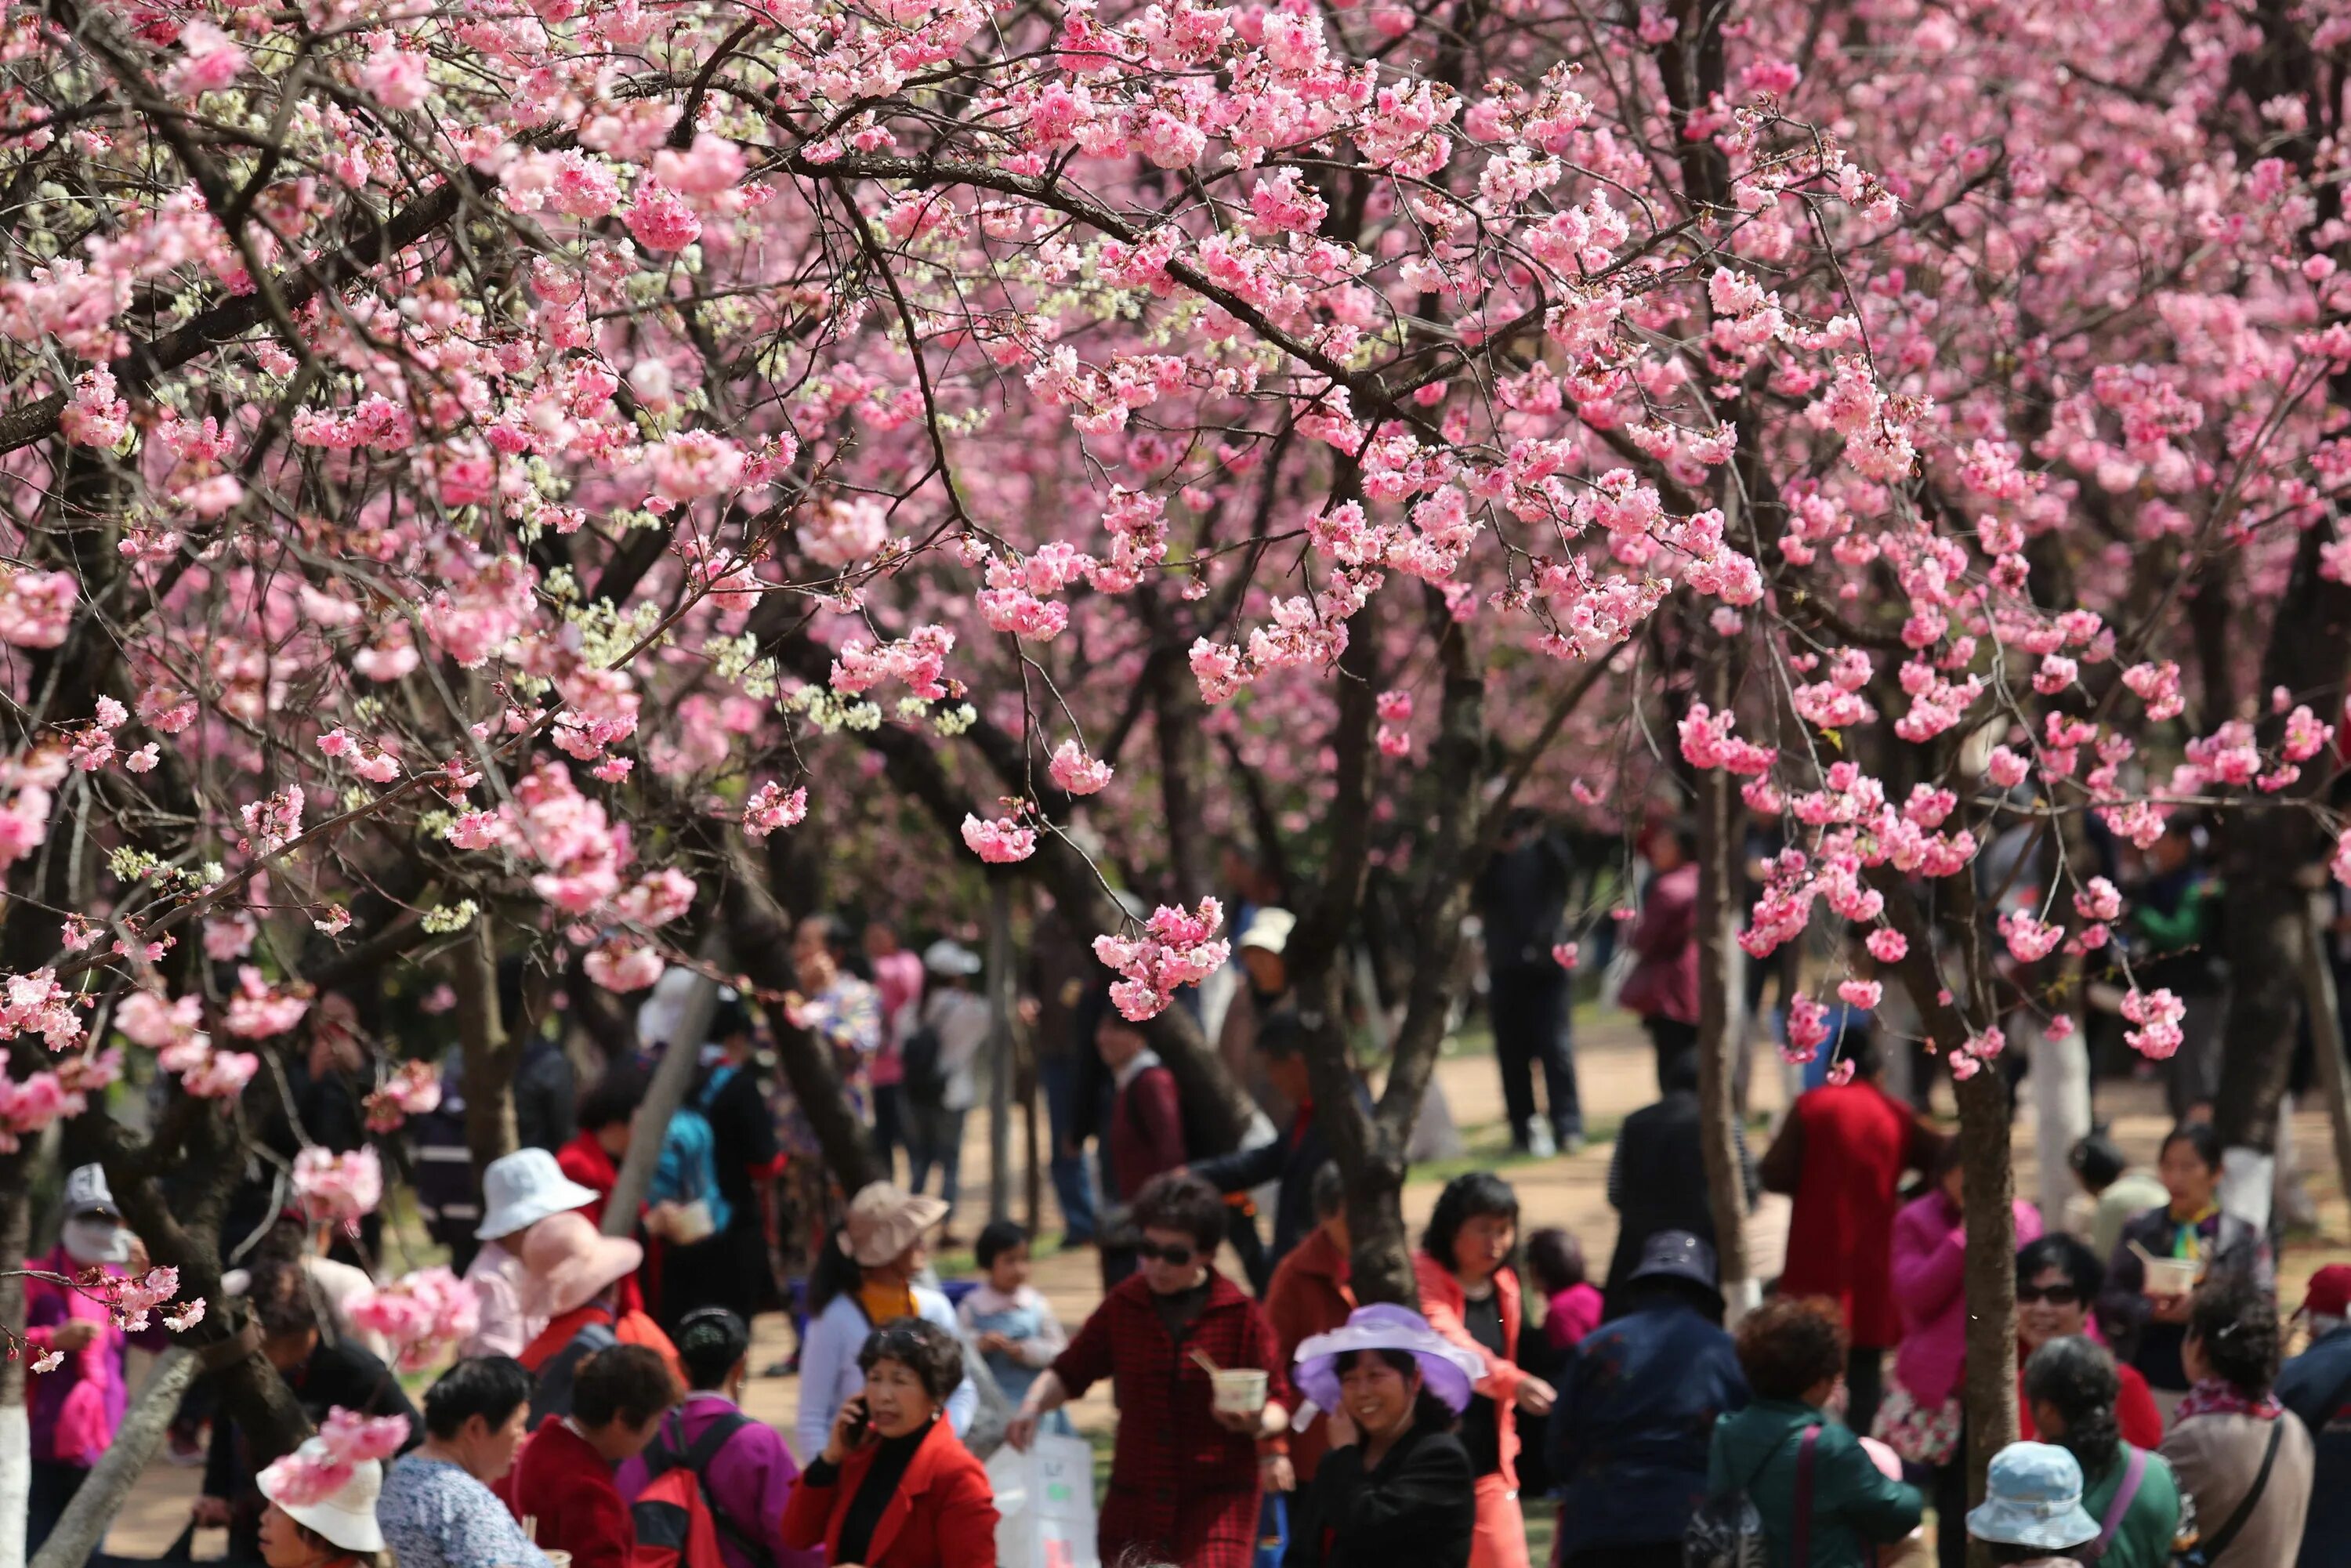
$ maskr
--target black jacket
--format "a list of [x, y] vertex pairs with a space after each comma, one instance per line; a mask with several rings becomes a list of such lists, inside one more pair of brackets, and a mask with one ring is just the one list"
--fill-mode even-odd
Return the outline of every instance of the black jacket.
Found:
[[1423, 1422], [1405, 1433], [1372, 1473], [1364, 1472], [1360, 1445], [1329, 1450], [1290, 1518], [1285, 1568], [1384, 1568], [1388, 1564], [1411, 1564], [1413, 1568], [1467, 1568], [1476, 1516], [1474, 1480], [1468, 1452], [1453, 1434]]
[[[420, 1444], [424, 1435], [422, 1418], [395, 1375], [372, 1354], [349, 1342], [330, 1343], [322, 1338], [306, 1363], [287, 1375], [287, 1384], [314, 1425], [322, 1422], [333, 1407], [341, 1407], [372, 1416], [406, 1416], [411, 1432], [402, 1451]], [[203, 1486], [204, 1494], [229, 1501], [235, 1519], [230, 1557], [258, 1560], [256, 1528], [262, 1510], [256, 1472], [241, 1433], [224, 1410], [214, 1421]]]
[[[1225, 1193], [1245, 1192], [1277, 1179], [1280, 1184], [1274, 1212], [1273, 1239], [1266, 1260], [1269, 1270], [1276, 1265], [1316, 1228], [1318, 1221], [1312, 1208], [1311, 1186], [1315, 1173], [1332, 1157], [1328, 1142], [1309, 1109], [1301, 1111], [1289, 1129], [1271, 1142], [1254, 1148], [1192, 1162], [1190, 1171]], [[1367, 1112], [1372, 1108], [1368, 1094], [1358, 1083], [1358, 1099]]]
[[[1627, 1278], [1639, 1262], [1647, 1239], [1663, 1230], [1684, 1230], [1714, 1246], [1716, 1238], [1702, 1155], [1699, 1100], [1696, 1092], [1680, 1089], [1629, 1114], [1622, 1125], [1607, 1178], [1607, 1199], [1620, 1213], [1619, 1235], [1605, 1283], [1612, 1315]], [[1756, 1173], [1740, 1130], [1734, 1126], [1747, 1201], [1751, 1208], [1759, 1190]]]
[[1477, 879], [1473, 896], [1482, 924], [1488, 967], [1495, 971], [1523, 966], [1552, 967], [1552, 949], [1559, 939], [1571, 888], [1573, 866], [1564, 840], [1554, 832], [1533, 835], [1512, 850], [1498, 851]]

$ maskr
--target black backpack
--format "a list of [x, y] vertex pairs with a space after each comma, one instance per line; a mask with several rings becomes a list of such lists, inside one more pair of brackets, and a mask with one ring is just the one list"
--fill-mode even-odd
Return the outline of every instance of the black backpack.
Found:
[[915, 1029], [903, 1046], [901, 1055], [903, 1073], [902, 1092], [909, 1104], [917, 1108], [935, 1109], [943, 1105], [947, 1079], [941, 1066], [942, 1042], [936, 1030], [925, 1022]]
[[[1761, 1470], [1783, 1447], [1784, 1437], [1765, 1453], [1747, 1484], [1708, 1499], [1697, 1511], [1685, 1532], [1683, 1551], [1684, 1568], [1765, 1568], [1770, 1557], [1765, 1524], [1750, 1494]], [[1813, 1494], [1813, 1460], [1820, 1428], [1816, 1426], [1804, 1428], [1798, 1449], [1792, 1538], [1788, 1562], [1800, 1565], [1808, 1561]]]

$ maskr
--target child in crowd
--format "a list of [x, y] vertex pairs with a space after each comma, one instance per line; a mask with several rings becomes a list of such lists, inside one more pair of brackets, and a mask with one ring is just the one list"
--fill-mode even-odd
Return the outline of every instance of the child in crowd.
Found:
[[[1017, 1406], [1037, 1377], [1067, 1346], [1067, 1335], [1049, 1303], [1029, 1283], [1029, 1242], [1022, 1228], [1008, 1219], [987, 1224], [977, 1237], [974, 1252], [984, 1280], [962, 1300], [957, 1312], [962, 1331], [985, 1359], [1008, 1399]], [[1040, 1426], [1042, 1430], [1068, 1436], [1072, 1431], [1066, 1415], [1057, 1410]]]
[[1603, 1294], [1586, 1281], [1583, 1254], [1577, 1239], [1568, 1231], [1556, 1228], [1542, 1228], [1532, 1232], [1526, 1246], [1527, 1272], [1545, 1300], [1544, 1335], [1552, 1351], [1562, 1352], [1575, 1344], [1602, 1320]]

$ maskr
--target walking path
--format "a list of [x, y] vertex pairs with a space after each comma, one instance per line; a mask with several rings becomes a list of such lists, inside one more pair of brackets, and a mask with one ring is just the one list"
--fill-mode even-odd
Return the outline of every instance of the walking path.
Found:
[[[1470, 1156], [1414, 1177], [1404, 1192], [1407, 1223], [1415, 1231], [1424, 1222], [1447, 1176], [1482, 1165], [1500, 1170], [1519, 1191], [1524, 1226], [1558, 1225], [1575, 1233], [1596, 1270], [1604, 1268], [1617, 1228], [1604, 1189], [1614, 1129], [1625, 1115], [1655, 1098], [1654, 1058], [1646, 1039], [1627, 1019], [1579, 1019], [1578, 1074], [1584, 1112], [1595, 1140], [1577, 1155], [1537, 1160], [1509, 1156], [1499, 1087], [1490, 1056], [1481, 1051], [1448, 1056], [1436, 1074]], [[2321, 1239], [2289, 1246], [2280, 1268], [2281, 1302], [2287, 1312], [2298, 1305], [2309, 1273], [2325, 1262], [2351, 1260], [2351, 1218], [2334, 1172], [2325, 1117], [2306, 1112], [2294, 1117], [2296, 1140], [2312, 1194], [2320, 1203]], [[201, 1473], [157, 1461], [125, 1506], [106, 1542], [110, 1553], [155, 1557], [182, 1531]], [[2100, 1082], [2099, 1110], [2129, 1155], [2149, 1163], [2169, 1124], [2156, 1085], [2126, 1081]], [[1100, 1299], [1096, 1255], [1081, 1250], [1040, 1257], [1033, 1280], [1072, 1333]], [[1776, 1275], [1783, 1252], [1787, 1200], [1767, 1195], [1746, 1230], [1750, 1267], [1761, 1280]], [[987, 1147], [984, 1115], [970, 1118], [964, 1165], [967, 1213], [957, 1216], [958, 1230], [976, 1230], [987, 1191]], [[754, 1378], [744, 1401], [747, 1413], [789, 1432], [797, 1411], [799, 1383], [794, 1378]], [[784, 1319], [769, 1314], [757, 1323], [751, 1366], [770, 1365], [790, 1353], [790, 1328]], [[1105, 1386], [1070, 1408], [1081, 1433], [1107, 1433], [1116, 1420]], [[2033, 1192], [2033, 1143], [2029, 1108], [2020, 1114], [2015, 1141], [2018, 1192]], [[1758, 1057], [1754, 1112], [1761, 1116], [1780, 1107], [1780, 1073]], [[198, 1558], [219, 1556], [226, 1540], [221, 1531], [197, 1537]], [[1059, 1234], [1048, 1183], [1046, 1236]], [[1015, 1193], [1026, 1193], [1015, 1136]]]

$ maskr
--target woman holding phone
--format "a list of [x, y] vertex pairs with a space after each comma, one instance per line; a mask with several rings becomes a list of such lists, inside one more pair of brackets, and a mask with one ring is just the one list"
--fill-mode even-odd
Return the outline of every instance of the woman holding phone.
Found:
[[869, 1334], [856, 1359], [864, 1375], [863, 1390], [841, 1403], [820, 1453], [800, 1478], [783, 1515], [783, 1537], [795, 1551], [823, 1548], [834, 1568], [996, 1568], [997, 1512], [986, 1470], [942, 1417], [947, 1398], [964, 1381], [963, 1349], [952, 1333], [922, 1318], [907, 1317], [888, 1322]]

